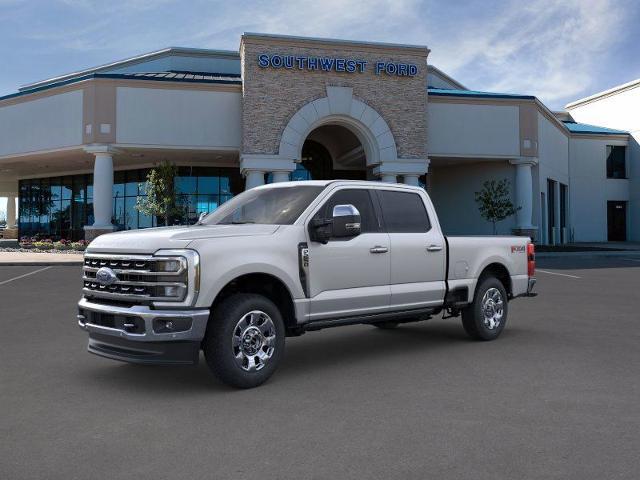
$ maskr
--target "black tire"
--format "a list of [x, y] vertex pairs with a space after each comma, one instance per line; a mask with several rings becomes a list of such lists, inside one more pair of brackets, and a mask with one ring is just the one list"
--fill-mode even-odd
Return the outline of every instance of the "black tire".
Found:
[[[280, 312], [274, 303], [263, 295], [242, 293], [232, 295], [220, 303], [211, 313], [203, 343], [204, 354], [208, 365], [213, 374], [226, 384], [238, 388], [253, 388], [265, 382], [275, 371], [284, 353], [285, 341], [285, 328]], [[262, 333], [263, 328], [268, 334], [261, 337], [256, 331]], [[254, 311], [262, 312], [266, 317], [260, 314], [248, 315]], [[260, 368], [260, 356], [264, 357]], [[272, 356], [265, 358], [270, 350]], [[273, 332], [275, 339], [269, 340]], [[267, 323], [267, 316], [271, 323]]]
[[[496, 339], [500, 335], [506, 324], [508, 316], [508, 299], [506, 291], [502, 283], [496, 278], [492, 276], [488, 276], [480, 279], [476, 289], [473, 301], [469, 306], [462, 310], [462, 324], [467, 334], [471, 337], [478, 340], [488, 341]], [[494, 297], [493, 305], [497, 304], [494, 298], [499, 298], [502, 302], [502, 314], [498, 324], [491, 326], [491, 320], [486, 320], [483, 310], [483, 300], [488, 292], [496, 295], [488, 295]], [[495, 293], [496, 289], [499, 293], [499, 297]]]
[[382, 322], [373, 323], [374, 326], [380, 329], [387, 330], [398, 328], [399, 322], [393, 321], [384, 321]]

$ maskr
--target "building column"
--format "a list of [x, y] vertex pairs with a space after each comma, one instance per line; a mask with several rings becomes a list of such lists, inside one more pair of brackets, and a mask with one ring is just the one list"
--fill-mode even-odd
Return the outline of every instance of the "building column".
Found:
[[111, 232], [114, 228], [112, 223], [113, 209], [113, 157], [115, 150], [109, 146], [102, 145], [85, 147], [85, 151], [94, 155], [93, 192], [93, 199], [94, 221], [93, 225], [83, 227], [85, 228], [85, 240], [92, 240], [102, 234]]
[[382, 174], [380, 177], [382, 182], [389, 183], [397, 183], [397, 175], [393, 174]]
[[381, 182], [392, 183], [396, 183], [398, 176], [401, 176], [405, 184], [415, 186], [419, 186], [419, 177], [427, 173], [430, 163], [429, 159], [396, 159], [381, 163], [374, 168], [373, 173], [381, 178]]
[[16, 206], [16, 197], [11, 195], [7, 197], [6, 226], [7, 229], [13, 229], [17, 228], [16, 220], [17, 215]]
[[415, 174], [405, 174], [403, 177], [403, 183], [412, 186], [419, 186], [419, 175]]
[[532, 167], [537, 164], [537, 158], [533, 157], [523, 157], [509, 161], [516, 167], [515, 194], [516, 202], [516, 208], [519, 208], [516, 213], [516, 227], [514, 230], [515, 235], [529, 236], [534, 238], [537, 227], [533, 226], [532, 222], [533, 210], [533, 182]]
[[274, 171], [272, 172], [273, 178], [273, 183], [285, 182], [289, 181], [289, 176], [290, 172], [288, 171]]
[[240, 170], [242, 175], [246, 177], [245, 191], [265, 183], [264, 177], [266, 172], [273, 172], [273, 182], [289, 181], [289, 173], [295, 169], [294, 159], [290, 158], [286, 158], [279, 155], [263, 154], [242, 154], [240, 160]]
[[244, 170], [245, 182], [245, 191], [261, 185], [265, 184], [264, 175], [265, 177], [265, 171], [261, 170]]

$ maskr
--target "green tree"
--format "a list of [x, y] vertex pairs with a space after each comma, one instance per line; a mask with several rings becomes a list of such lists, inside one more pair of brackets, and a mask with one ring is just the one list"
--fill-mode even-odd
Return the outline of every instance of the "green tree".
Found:
[[136, 209], [145, 215], [163, 217], [165, 225], [169, 225], [170, 218], [181, 213], [181, 209], [177, 203], [177, 196], [174, 182], [174, 178], [177, 174], [178, 170], [176, 166], [168, 161], [164, 161], [149, 171], [146, 180], [146, 185], [141, 184], [140, 188], [145, 190], [147, 196], [138, 196], [137, 199]]
[[515, 214], [521, 207], [515, 207], [511, 201], [509, 183], [507, 179], [503, 179], [499, 181], [492, 180], [484, 182], [481, 190], [475, 193], [475, 200], [481, 215], [484, 219], [492, 223], [493, 229], [493, 234], [497, 235], [497, 223]]

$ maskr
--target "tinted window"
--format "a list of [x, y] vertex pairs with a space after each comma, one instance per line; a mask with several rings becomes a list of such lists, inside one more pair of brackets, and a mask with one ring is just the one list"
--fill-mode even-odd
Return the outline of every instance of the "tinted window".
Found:
[[426, 232], [431, 228], [427, 213], [422, 199], [418, 194], [395, 191], [388, 191], [382, 190], [378, 192], [380, 197], [383, 216], [388, 233], [417, 233]]
[[607, 146], [607, 178], [621, 179], [626, 178], [626, 167], [625, 162], [626, 150], [626, 146]]
[[288, 186], [284, 187], [261, 189], [252, 189], [237, 196], [220, 207], [213, 213], [203, 219], [202, 224], [242, 224], [247, 223], [285, 225], [292, 225], [295, 221], [324, 188], [320, 186]]
[[315, 218], [327, 219], [332, 218], [333, 208], [337, 205], [351, 204], [357, 208], [361, 216], [361, 233], [368, 233], [380, 231], [379, 225], [373, 207], [370, 195], [368, 190], [360, 189], [348, 189], [346, 190], [341, 190], [333, 194], [316, 215]]

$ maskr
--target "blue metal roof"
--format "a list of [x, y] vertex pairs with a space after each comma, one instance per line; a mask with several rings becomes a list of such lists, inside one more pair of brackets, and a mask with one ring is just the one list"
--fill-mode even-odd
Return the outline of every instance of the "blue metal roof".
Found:
[[536, 98], [535, 96], [527, 95], [504, 93], [488, 92], [468, 90], [447, 89], [433, 88], [429, 87], [427, 90], [429, 95], [442, 96], [469, 97], [491, 98], [524, 99], [532, 100]]
[[571, 133], [582, 134], [594, 134], [617, 135], [626, 135], [630, 133], [622, 130], [618, 130], [602, 127], [587, 124], [568, 121], [563, 121], [564, 125], [568, 128]]
[[242, 85], [240, 75], [228, 74], [218, 74], [194, 72], [184, 72], [170, 71], [168, 72], [151, 72], [118, 74], [110, 73], [95, 73], [73, 78], [10, 94], [0, 97], [0, 101], [7, 99], [19, 97], [42, 91], [91, 79], [107, 78], [110, 79], [123, 79], [144, 80], [174, 82], [199, 83], [220, 84], [233, 84]]

